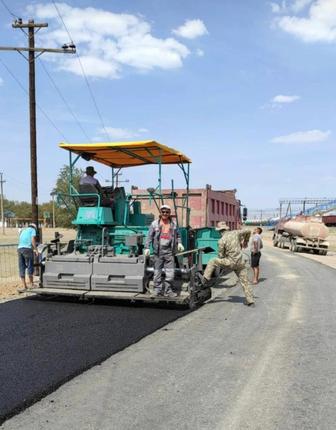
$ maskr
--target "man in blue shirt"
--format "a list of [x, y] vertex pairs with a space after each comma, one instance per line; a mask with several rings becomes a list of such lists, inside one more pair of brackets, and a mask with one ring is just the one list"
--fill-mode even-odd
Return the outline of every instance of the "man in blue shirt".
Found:
[[18, 256], [19, 272], [22, 283], [23, 288], [18, 291], [21, 292], [25, 292], [27, 288], [25, 273], [27, 269], [29, 280], [29, 287], [32, 288], [34, 287], [33, 283], [34, 263], [34, 253], [38, 254], [37, 253], [37, 242], [36, 238], [37, 234], [36, 232], [37, 228], [35, 224], [32, 223], [27, 227], [21, 230], [19, 238], [18, 251]]

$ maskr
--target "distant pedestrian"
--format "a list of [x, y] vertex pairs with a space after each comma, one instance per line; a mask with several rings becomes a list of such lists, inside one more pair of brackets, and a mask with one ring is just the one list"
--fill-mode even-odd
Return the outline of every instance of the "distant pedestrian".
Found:
[[248, 280], [248, 275], [246, 262], [243, 257], [242, 248], [247, 248], [251, 232], [247, 230], [238, 230], [230, 231], [229, 226], [224, 222], [219, 222], [217, 226], [216, 230], [220, 232], [222, 236], [218, 242], [218, 257], [211, 259], [207, 265], [204, 274], [204, 282], [206, 286], [211, 279], [212, 275], [216, 268], [232, 270], [237, 276], [243, 289], [246, 299], [244, 303], [249, 306], [254, 306], [254, 298]]
[[37, 254], [37, 227], [35, 224], [31, 223], [28, 227], [21, 229], [19, 236], [18, 251], [18, 256], [19, 274], [21, 279], [22, 285], [22, 289], [19, 289], [19, 292], [24, 292], [27, 290], [26, 277], [26, 272], [27, 270], [29, 281], [29, 287], [32, 288], [34, 287], [33, 281], [34, 265], [34, 254]]
[[263, 248], [263, 244], [261, 236], [262, 231], [262, 227], [258, 227], [254, 229], [250, 244], [251, 258], [251, 265], [253, 272], [253, 284], [255, 285], [259, 283], [260, 267], [259, 269], [261, 254], [261, 249]]

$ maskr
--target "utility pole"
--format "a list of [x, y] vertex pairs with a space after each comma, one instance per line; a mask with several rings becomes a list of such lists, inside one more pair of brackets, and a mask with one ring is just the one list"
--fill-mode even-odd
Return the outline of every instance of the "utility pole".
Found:
[[120, 168], [115, 174], [113, 171], [112, 181], [106, 179], [105, 182], [111, 182], [112, 184], [112, 188], [114, 188], [114, 183], [116, 186], [117, 189], [119, 185], [121, 183], [129, 183], [129, 179], [123, 180], [119, 180], [119, 176], [123, 176], [121, 175], [124, 173], [120, 172]]
[[[36, 102], [35, 79], [35, 60], [41, 55], [46, 52], [57, 53], [76, 53], [76, 48], [74, 44], [63, 44], [62, 49], [40, 48], [35, 48], [35, 34], [42, 28], [48, 27], [48, 23], [35, 23], [33, 19], [23, 22], [21, 17], [13, 22], [12, 27], [21, 29], [28, 37], [28, 47], [0, 47], [0, 51], [14, 51], [18, 52], [28, 61], [29, 67], [29, 101], [30, 123], [30, 142], [31, 176], [31, 194], [32, 216], [32, 220], [36, 225], [38, 229], [39, 239], [40, 243], [42, 240], [42, 230], [39, 229], [38, 216], [38, 192], [37, 169], [36, 121]], [[28, 52], [28, 58], [22, 53], [24, 52]], [[28, 33], [24, 30], [28, 28]]]
[[0, 172], [0, 190], [1, 194], [0, 198], [1, 202], [1, 214], [2, 228], [2, 232], [4, 236], [5, 234], [5, 226], [4, 211], [4, 207], [3, 202], [4, 198], [3, 191], [3, 185], [6, 181], [3, 180], [3, 172]]
[[54, 229], [56, 225], [55, 214], [55, 197], [57, 194], [57, 190], [55, 189], [54, 188], [50, 194], [52, 198], [52, 226]]

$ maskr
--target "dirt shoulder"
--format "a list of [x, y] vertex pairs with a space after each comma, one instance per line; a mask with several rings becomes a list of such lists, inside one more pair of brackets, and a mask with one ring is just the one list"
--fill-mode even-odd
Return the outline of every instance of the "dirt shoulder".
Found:
[[[1, 266], [0, 269], [0, 301], [8, 299], [16, 298], [23, 295], [18, 292], [18, 290], [21, 286], [21, 282], [20, 280], [18, 270], [17, 273], [17, 280], [14, 272], [10, 279], [6, 279], [1, 276]], [[56, 229], [48, 228], [44, 228], [42, 232], [43, 238], [43, 242], [48, 242], [53, 239], [54, 239], [56, 231], [63, 235], [61, 242], [67, 242], [72, 239], [75, 239], [76, 234], [76, 230], [72, 229], [54, 228]], [[13, 244], [18, 244], [19, 228], [5, 228], [5, 235], [0, 233], [0, 245]], [[17, 263], [17, 258], [15, 253], [15, 257], [13, 254], [13, 264], [14, 270]], [[34, 277], [34, 282], [37, 287], [40, 278]]]

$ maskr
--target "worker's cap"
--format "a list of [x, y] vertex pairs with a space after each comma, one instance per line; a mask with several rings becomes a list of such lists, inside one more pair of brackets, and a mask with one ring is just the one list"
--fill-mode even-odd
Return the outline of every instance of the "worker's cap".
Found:
[[86, 169], [86, 174], [96, 174], [97, 172], [95, 171], [93, 166], [87, 166]]
[[166, 210], [172, 211], [171, 210], [171, 209], [169, 205], [164, 204], [164, 206], [163, 204], [160, 208], [160, 211], [165, 209]]
[[230, 230], [230, 228], [226, 223], [225, 221], [222, 221], [218, 222], [216, 229], [217, 231]]
[[35, 223], [31, 223], [30, 222], [29, 227], [34, 227], [32, 228], [37, 229], [37, 227]]

